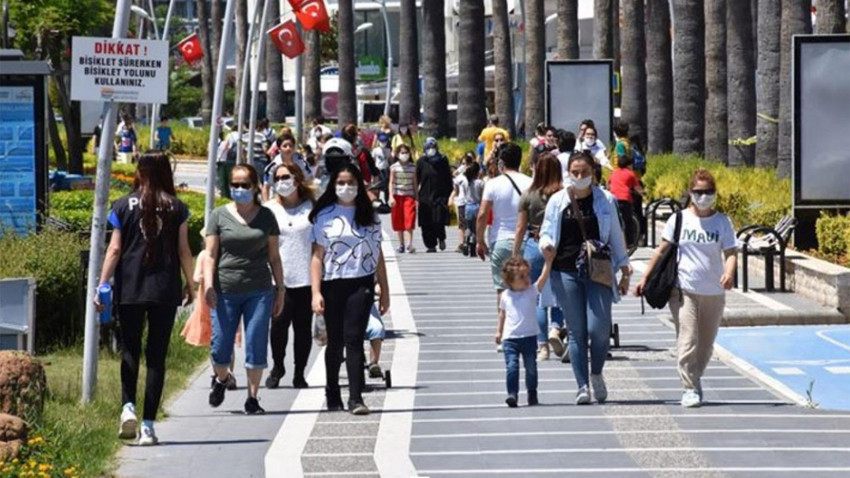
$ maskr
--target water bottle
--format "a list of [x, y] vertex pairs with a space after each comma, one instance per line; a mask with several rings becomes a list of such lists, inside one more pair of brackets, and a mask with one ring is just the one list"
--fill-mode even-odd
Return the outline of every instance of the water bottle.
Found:
[[103, 324], [108, 324], [111, 320], [112, 305], [111, 301], [112, 297], [112, 286], [108, 283], [104, 283], [99, 286], [97, 290], [98, 292], [98, 300], [105, 308], [99, 313], [100, 323]]

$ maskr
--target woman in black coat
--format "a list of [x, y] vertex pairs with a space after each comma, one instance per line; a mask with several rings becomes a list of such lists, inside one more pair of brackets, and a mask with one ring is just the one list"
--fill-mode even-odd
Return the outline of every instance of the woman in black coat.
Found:
[[438, 151], [437, 141], [430, 136], [424, 143], [425, 155], [417, 160], [416, 171], [416, 177], [419, 187], [419, 221], [425, 246], [429, 253], [435, 252], [438, 244], [441, 250], [445, 250], [446, 227], [449, 223], [449, 198], [453, 189], [452, 182], [452, 175], [448, 159]]

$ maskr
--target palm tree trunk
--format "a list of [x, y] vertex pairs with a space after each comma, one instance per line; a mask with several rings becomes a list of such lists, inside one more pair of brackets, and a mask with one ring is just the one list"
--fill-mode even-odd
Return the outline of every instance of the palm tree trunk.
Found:
[[[728, 135], [731, 140], [748, 139], [756, 135], [756, 101], [755, 64], [753, 60], [753, 42], [750, 0], [734, 0], [727, 3], [727, 7], [728, 109]], [[748, 165], [753, 166], [755, 162], [755, 145], [729, 145], [728, 150], [728, 163], [732, 166]]]
[[579, 41], [578, 18], [578, 0], [558, 0], [557, 7], [557, 21], [558, 55], [560, 59], [579, 59]]
[[[727, 47], [726, 38], [727, 0], [713, 0], [704, 3], [705, 27], [705, 82], [706, 88], [705, 111], [705, 158], [711, 160], [727, 163], [728, 144], [727, 83]], [[743, 3], [747, 0], [731, 0], [735, 2]]]
[[647, 139], [648, 151], [654, 153], [663, 153], [672, 151], [673, 145], [673, 85], [671, 43], [671, 20], [668, 0], [647, 0], [646, 8], [647, 20], [646, 30], [647, 60]]
[[815, 4], [817, 8], [816, 15], [816, 34], [831, 34], [846, 33], [845, 8], [845, 0], [816, 0]]
[[790, 176], [792, 166], [791, 161], [792, 157], [791, 144], [792, 125], [791, 120], [792, 98], [791, 84], [792, 36], [796, 34], [811, 33], [811, 0], [783, 0], [781, 6], [780, 67], [780, 82], [779, 135], [777, 158], [777, 174], [782, 178]]
[[[612, 56], [613, 60], [613, 71], [622, 74], [621, 56], [620, 27], [620, 0], [612, 0], [611, 19]], [[621, 106], [622, 93], [614, 93], [614, 108]]]
[[322, 111], [322, 98], [320, 72], [321, 70], [321, 33], [317, 30], [305, 31], [305, 42], [306, 50], [304, 54], [304, 75], [305, 79], [304, 92], [304, 114], [307, 121], [311, 121], [316, 118], [323, 116]]
[[[265, 58], [266, 82], [266, 117], [272, 122], [284, 122], [286, 118], [285, 111], [285, 96], [283, 88], [283, 69], [282, 56], [274, 44], [264, 31], [260, 33], [260, 38], [266, 43], [264, 48]], [[268, 13], [270, 25], [277, 24], [280, 13], [280, 3], [276, 0], [266, 0], [271, 2]], [[316, 31], [310, 31], [308, 35]]]
[[338, 7], [338, 52], [339, 74], [338, 122], [341, 126], [351, 123], [356, 123], [357, 117], [357, 107], [355, 67], [353, 0], [339, 0]]
[[[243, 81], [250, 81], [249, 73], [243, 70], [243, 66], [245, 55], [251, 53], [247, 50], [251, 47], [248, 43], [248, 19], [249, 13], [247, 4], [247, 0], [235, 0], [236, 37], [235, 93], [236, 91], [234, 107], [235, 106], [234, 116], [239, 117], [238, 111], [242, 111], [243, 107], [240, 103], [240, 98], [241, 86]], [[242, 124], [236, 127], [241, 128]]]
[[458, 97], [457, 122], [457, 136], [459, 141], [475, 140], [485, 124], [485, 77], [484, 73], [485, 45], [485, 33], [484, 0], [460, 0], [459, 31], [459, 43], [461, 47], [459, 53]]
[[399, 67], [400, 73], [399, 88], [400, 92], [399, 117], [400, 122], [418, 123], [420, 106], [419, 89], [419, 64], [418, 49], [419, 41], [418, 34], [416, 0], [402, 0], [400, 7], [400, 56]]
[[778, 124], [776, 119], [779, 115], [779, 84], [777, 80], [780, 74], [780, 48], [781, 0], [759, 0], [758, 31], [758, 96], [757, 138], [755, 164], [761, 167], [777, 167], [778, 137]]
[[673, 152], [680, 154], [701, 154], [704, 150], [705, 116], [705, 60], [704, 23], [702, 2], [697, 2], [690, 0], [673, 0], [674, 10], [674, 68], [675, 72], [673, 94], [674, 110], [673, 139]]
[[593, 46], [594, 58], [599, 59], [609, 59], [613, 58], [612, 17], [612, 0], [594, 0], [594, 29]]
[[422, 3], [423, 26], [422, 37], [422, 63], [424, 82], [425, 86], [423, 90], [423, 110], [424, 114], [422, 128], [426, 135], [437, 137], [444, 137], [449, 135], [447, 108], [448, 99], [447, 90], [445, 55], [446, 48], [444, 0], [430, 0]]
[[495, 65], [494, 77], [495, 83], [495, 109], [504, 126], [513, 138], [515, 134], [514, 107], [513, 108], [512, 56], [507, 5], [507, 0], [493, 0], [493, 34]]
[[538, 123], [545, 121], [545, 106], [544, 102], [545, 80], [544, 74], [545, 62], [545, 13], [543, 0], [529, 0], [525, 3], [526, 11], [525, 31], [526, 39], [526, 60], [525, 107], [525, 130], [529, 135]]
[[630, 135], [636, 135], [646, 140], [647, 106], [646, 41], [644, 15], [644, 3], [640, 1], [624, 1], [623, 6], [623, 15], [626, 20], [623, 24], [622, 37], [622, 64], [623, 68], [621, 118], [630, 125]]
[[219, 51], [221, 42], [223, 23], [222, 24], [223, 17], [222, 0], [210, 0], [211, 7], [210, 10], [211, 26], [210, 45], [211, 57], [213, 68], [217, 68]]
[[214, 90], [213, 85], [213, 72], [210, 42], [209, 16], [207, 9], [207, 2], [204, 0], [196, 0], [196, 5], [198, 24], [198, 34], [204, 54], [201, 60], [202, 93], [201, 110], [201, 114], [204, 124], [210, 124]]

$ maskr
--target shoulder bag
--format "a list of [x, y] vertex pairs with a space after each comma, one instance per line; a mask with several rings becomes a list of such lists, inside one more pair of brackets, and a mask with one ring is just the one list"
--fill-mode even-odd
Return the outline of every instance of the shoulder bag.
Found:
[[610, 249], [608, 245], [593, 239], [588, 239], [583, 221], [584, 219], [578, 206], [576, 199], [571, 197], [570, 202], [574, 215], [577, 219], [583, 240], [582, 246], [580, 250], [577, 265], [580, 272], [586, 268], [586, 275], [591, 281], [607, 287], [613, 287], [615, 280]]
[[661, 309], [666, 306], [673, 290], [676, 286], [678, 275], [678, 250], [682, 219], [682, 214], [680, 210], [675, 216], [675, 228], [673, 240], [664, 251], [653, 269], [648, 273], [642, 295], [652, 308]]

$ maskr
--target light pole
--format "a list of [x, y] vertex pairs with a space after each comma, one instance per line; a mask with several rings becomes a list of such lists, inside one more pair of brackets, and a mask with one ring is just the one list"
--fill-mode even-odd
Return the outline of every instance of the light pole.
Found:
[[365, 22], [357, 26], [354, 32], [356, 34], [369, 29], [373, 27], [373, 23], [369, 22]]

